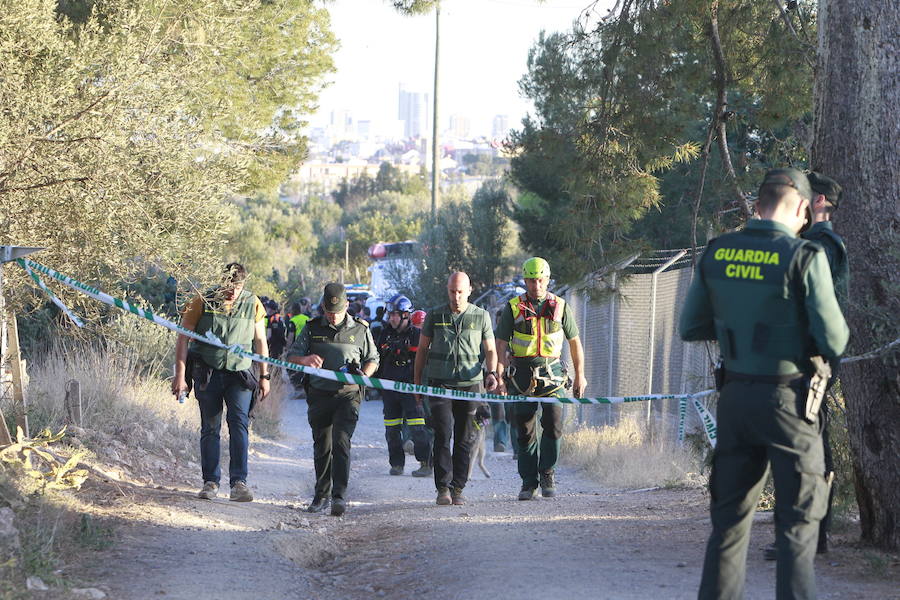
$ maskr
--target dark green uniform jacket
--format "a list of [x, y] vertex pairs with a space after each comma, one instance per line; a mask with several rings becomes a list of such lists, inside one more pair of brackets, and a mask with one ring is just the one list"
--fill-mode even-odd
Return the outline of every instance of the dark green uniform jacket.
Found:
[[[216, 299], [216, 289], [204, 294], [204, 310], [195, 328], [195, 332], [200, 335], [210, 332], [226, 345], [239, 344], [246, 352], [251, 350], [255, 330], [256, 296], [243, 289], [229, 312], [224, 312], [221, 301]], [[191, 351], [199, 355], [207, 365], [215, 369], [235, 372], [249, 369], [252, 363], [250, 359], [231, 353], [224, 349], [192, 340]]]
[[448, 305], [428, 313], [421, 334], [432, 339], [426, 366], [427, 379], [431, 381], [459, 386], [470, 386], [482, 381], [482, 342], [486, 339], [494, 339], [490, 318], [486, 311], [470, 303], [465, 310], [458, 314], [453, 313]]
[[811, 228], [802, 234], [803, 238], [821, 245], [826, 255], [832, 275], [835, 290], [839, 303], [844, 306], [848, 298], [849, 276], [849, 264], [847, 250], [842, 238], [834, 231], [830, 220], [813, 224]]
[[817, 354], [832, 358], [842, 354], [848, 339], [849, 331], [836, 300], [827, 260], [820, 246], [800, 239], [786, 226], [770, 220], [751, 220], [744, 230], [727, 234], [711, 241], [701, 258], [680, 318], [680, 335], [685, 341], [718, 340], [727, 371], [750, 375], [779, 376], [811, 371], [806, 357]]
[[[369, 362], [374, 362], [377, 366], [379, 359], [377, 350], [367, 323], [348, 314], [343, 322], [332, 326], [324, 316], [310, 319], [290, 349], [288, 356], [300, 357], [316, 353], [323, 358], [323, 369], [337, 371], [352, 362], [357, 363], [360, 367]], [[318, 377], [310, 376], [310, 387], [320, 391], [337, 392], [354, 386], [346, 386], [339, 382]]]

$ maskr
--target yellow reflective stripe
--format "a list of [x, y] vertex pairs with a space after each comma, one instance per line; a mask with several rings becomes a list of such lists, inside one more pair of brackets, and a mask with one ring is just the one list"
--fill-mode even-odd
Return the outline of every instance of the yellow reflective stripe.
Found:
[[399, 419], [385, 419], [384, 421], [384, 425], [387, 426], [398, 426], [402, 425], [403, 419], [401, 418], [397, 418]]
[[415, 418], [411, 419], [407, 419], [407, 424], [412, 426], [413, 425], [425, 425], [425, 419], [423, 418]]

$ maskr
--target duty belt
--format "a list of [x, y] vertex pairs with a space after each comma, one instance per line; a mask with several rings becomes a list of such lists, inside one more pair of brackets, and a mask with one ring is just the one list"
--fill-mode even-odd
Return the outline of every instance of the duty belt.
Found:
[[803, 373], [797, 373], [785, 375], [765, 375], [747, 374], [725, 370], [725, 381], [743, 381], [784, 385], [805, 378]]

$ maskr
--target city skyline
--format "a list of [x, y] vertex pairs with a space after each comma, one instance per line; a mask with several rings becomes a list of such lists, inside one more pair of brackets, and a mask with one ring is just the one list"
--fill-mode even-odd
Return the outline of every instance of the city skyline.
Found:
[[[451, 0], [441, 5], [441, 75], [439, 124], [442, 130], [451, 129], [450, 116], [467, 117], [471, 134], [490, 136], [494, 134], [496, 116], [506, 116], [508, 128], [516, 128], [531, 107], [530, 102], [519, 97], [517, 81], [526, 73], [528, 52], [542, 30], [549, 32], [568, 30], [584, 8], [590, 5], [589, 0], [548, 0], [541, 4], [534, 0]], [[434, 14], [414, 17], [401, 16], [388, 2], [337, 0], [327, 6], [332, 16], [332, 29], [341, 42], [341, 48], [335, 55], [336, 72], [331, 79], [333, 83], [321, 94], [319, 111], [310, 118], [311, 127], [326, 127], [332, 111], [349, 111], [357, 121], [370, 121], [377, 128], [398, 118], [397, 90], [402, 86], [408, 91], [428, 95], [429, 103], [433, 92]], [[510, 14], [515, 13], [513, 26]]]

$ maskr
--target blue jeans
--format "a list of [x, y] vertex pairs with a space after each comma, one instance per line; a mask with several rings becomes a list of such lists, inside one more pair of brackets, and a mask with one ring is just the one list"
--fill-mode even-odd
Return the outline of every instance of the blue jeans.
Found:
[[221, 478], [220, 459], [220, 434], [223, 406], [227, 407], [226, 421], [228, 426], [230, 462], [229, 467], [229, 481], [232, 486], [239, 481], [246, 482], [248, 471], [248, 455], [249, 439], [248, 434], [249, 414], [252, 392], [244, 387], [233, 372], [213, 370], [208, 386], [202, 390], [195, 387], [195, 394], [199, 403], [201, 422], [200, 450], [203, 481], [219, 483]]

